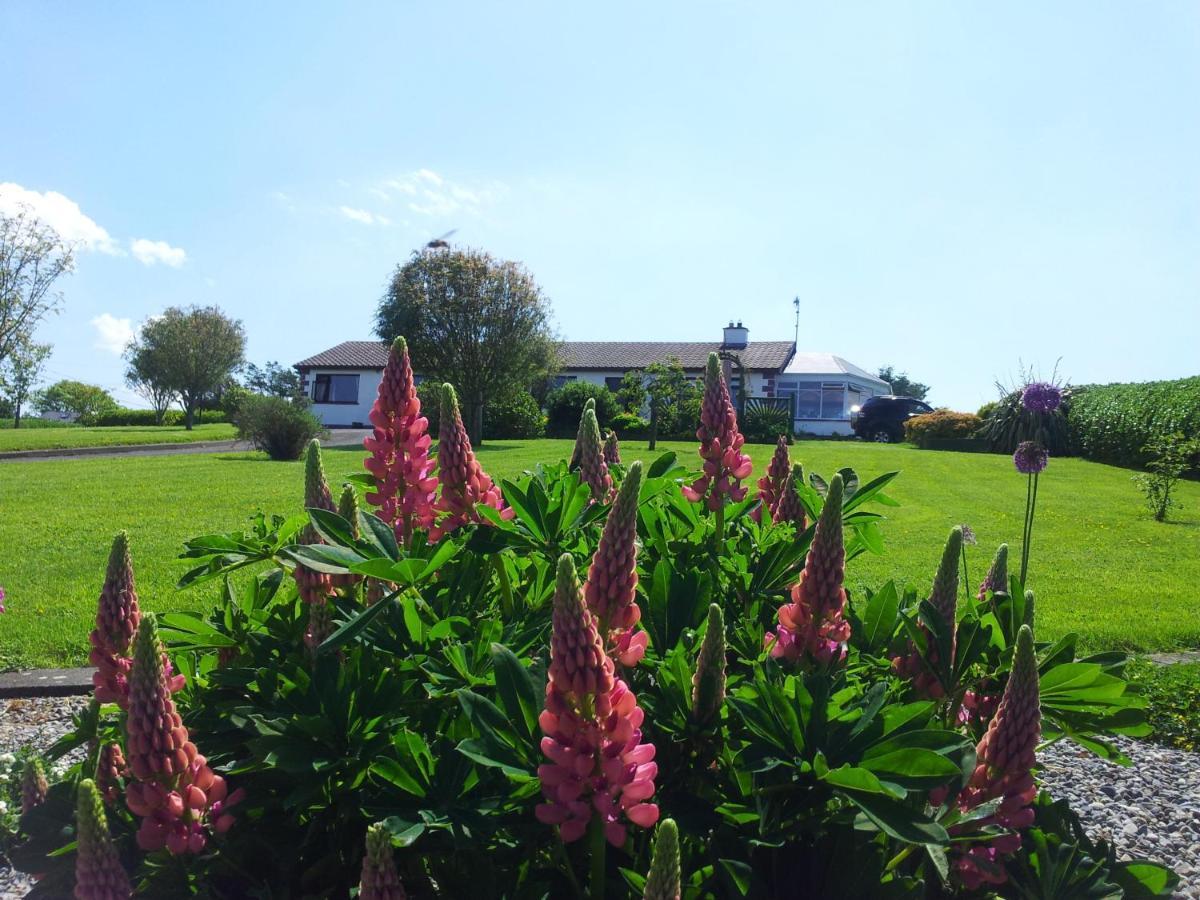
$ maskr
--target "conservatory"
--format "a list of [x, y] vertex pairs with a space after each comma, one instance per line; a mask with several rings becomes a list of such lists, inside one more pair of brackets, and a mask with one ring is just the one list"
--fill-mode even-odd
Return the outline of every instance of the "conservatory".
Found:
[[827, 436], [851, 435], [850, 416], [853, 407], [860, 406], [868, 397], [889, 394], [892, 386], [878, 377], [834, 354], [798, 351], [776, 379], [774, 396], [788, 399], [792, 404], [795, 432]]

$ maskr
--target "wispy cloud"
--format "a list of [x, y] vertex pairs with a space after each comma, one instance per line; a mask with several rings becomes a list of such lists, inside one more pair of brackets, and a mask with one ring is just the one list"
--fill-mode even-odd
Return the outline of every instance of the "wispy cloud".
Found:
[[409, 210], [420, 215], [442, 217], [458, 214], [477, 214], [503, 197], [507, 192], [507, 188], [503, 183], [495, 182], [484, 185], [468, 185], [450, 180], [429, 169], [423, 168], [405, 175], [385, 180], [371, 189], [374, 195], [403, 202]]
[[46, 225], [53, 229], [62, 239], [83, 249], [118, 256], [124, 253], [120, 245], [107, 231], [82, 211], [78, 204], [62, 194], [54, 191], [40, 192], [27, 189], [18, 184], [7, 182], [0, 184], [0, 211], [13, 216], [25, 208]]
[[386, 217], [365, 209], [355, 208], [343, 205], [338, 208], [343, 216], [353, 221], [368, 225], [378, 225], [385, 226], [390, 224], [390, 220]]
[[163, 241], [153, 241], [145, 239], [136, 239], [131, 242], [131, 250], [135, 258], [145, 265], [150, 266], [160, 263], [175, 268], [182, 266], [187, 261], [187, 254], [182, 248], [174, 247]]
[[118, 318], [106, 312], [92, 319], [90, 323], [96, 331], [96, 340], [94, 344], [96, 348], [120, 355], [134, 336], [134, 331], [131, 319], [127, 318]]

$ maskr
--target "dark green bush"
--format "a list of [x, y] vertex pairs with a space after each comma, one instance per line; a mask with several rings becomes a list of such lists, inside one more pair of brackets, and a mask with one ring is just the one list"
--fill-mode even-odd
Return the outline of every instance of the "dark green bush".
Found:
[[545, 431], [545, 418], [537, 401], [528, 390], [517, 389], [495, 398], [485, 401], [483, 430], [485, 438], [500, 439], [525, 439], [541, 437]]
[[1165, 745], [1189, 751], [1200, 751], [1200, 663], [1192, 663], [1161, 666], [1145, 660], [1138, 660], [1127, 667], [1127, 675], [1149, 701], [1148, 719], [1153, 731], [1150, 739]]
[[595, 400], [597, 421], [603, 430], [619, 412], [616, 396], [604, 386], [575, 380], [553, 390], [547, 397], [546, 405], [547, 419], [547, 433], [553, 437], [573, 437], [577, 431], [585, 403], [589, 398]]
[[981, 405], [975, 414], [982, 420], [989, 418], [999, 404], [997, 401], [990, 401]]
[[1144, 449], [1156, 436], [1177, 433], [1187, 438], [1200, 438], [1200, 375], [1185, 379], [1129, 384], [1090, 385], [1074, 389], [1068, 421], [1071, 449], [1086, 458], [1127, 466], [1141, 466], [1148, 460]]
[[788, 408], [762, 404], [748, 404], [740, 419], [741, 430], [747, 442], [754, 443], [775, 443], [780, 435], [792, 435], [791, 413]]
[[634, 413], [622, 412], [613, 417], [609, 424], [610, 428], [615, 431], [620, 439], [635, 439], [647, 437], [649, 429], [649, 421]]
[[1014, 452], [1018, 444], [1027, 440], [1037, 441], [1055, 456], [1069, 455], [1070, 449], [1067, 420], [1070, 415], [1074, 396], [1071, 389], [1064, 389], [1062, 406], [1052, 415], [1037, 415], [1024, 409], [1022, 403], [1022, 388], [1011, 391], [999, 400], [984, 421], [979, 435], [987, 442], [989, 449], [995, 452], [1010, 453]]
[[250, 395], [239, 404], [236, 424], [239, 438], [250, 441], [259, 449], [264, 451], [274, 460], [298, 460], [310, 440], [321, 435], [325, 430], [322, 424], [310, 411], [307, 404], [272, 396]]
[[[133, 427], [157, 425], [154, 410], [116, 408], [102, 413], [86, 417], [80, 423], [92, 427]], [[196, 410], [195, 424], [214, 424], [232, 421], [224, 411], [211, 410]], [[184, 424], [184, 414], [181, 410], [172, 409], [165, 412], [163, 426], [179, 426]]]

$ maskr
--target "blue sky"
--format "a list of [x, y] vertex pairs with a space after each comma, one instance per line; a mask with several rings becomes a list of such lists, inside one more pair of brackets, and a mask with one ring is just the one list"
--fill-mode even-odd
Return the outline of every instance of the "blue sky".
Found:
[[972, 410], [1023, 363], [1082, 382], [1180, 377], [1200, 371], [1200, 7], [1193, 3], [647, 4], [154, 4], [52, 4], [11, 0], [0, 6], [0, 76], [6, 86], [0, 196], [32, 201], [85, 245], [59, 314], [38, 335], [56, 345], [49, 372], [121, 389], [119, 344], [127, 329], [171, 304], [217, 304], [246, 324], [250, 360], [294, 362], [341, 340], [369, 338], [374, 308], [393, 267], [427, 239], [457, 227], [455, 240], [525, 262], [553, 302], [558, 330], [566, 339], [715, 339], [728, 318], [742, 318], [754, 339], [791, 339], [793, 295], [802, 299], [801, 349], [836, 352], [869, 369], [888, 362], [932, 385], [934, 402]]

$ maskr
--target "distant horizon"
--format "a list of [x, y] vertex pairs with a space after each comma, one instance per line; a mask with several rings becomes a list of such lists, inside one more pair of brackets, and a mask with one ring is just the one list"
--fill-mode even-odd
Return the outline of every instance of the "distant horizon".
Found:
[[72, 378], [104, 386], [123, 404], [145, 406], [124, 384], [121, 348], [142, 322], [169, 306], [216, 305], [246, 325], [248, 362], [289, 365], [341, 340], [371, 340], [374, 310], [396, 265], [438, 235], [525, 264], [553, 305], [556, 330], [566, 339], [707, 341], [730, 317], [743, 319], [755, 339], [792, 340], [794, 297], [801, 299], [800, 349], [835, 354], [872, 373], [886, 364], [931, 387], [930, 403], [973, 412], [1024, 367], [1077, 384], [1163, 380], [1200, 374], [1200, 114], [1200, 5], [1186, 3], [885, 6], [870, 10], [795, 4], [682, 4], [590, 9], [465, 3], [447, 17], [440, 8], [367, 1], [345, 10], [309, 4], [192, 8], [136, 3], [115, 9], [13, 0], [0, 6], [0, 29], [18, 36], [0, 64], [8, 83], [24, 86], [7, 99], [11, 138], [0, 144], [0, 208], [25, 202], [81, 247], [76, 274], [62, 280], [63, 311], [45, 321], [36, 337], [55, 346], [44, 381]]

